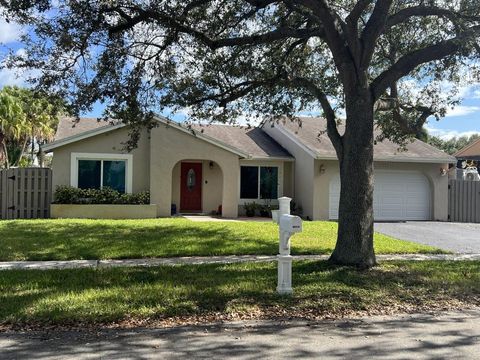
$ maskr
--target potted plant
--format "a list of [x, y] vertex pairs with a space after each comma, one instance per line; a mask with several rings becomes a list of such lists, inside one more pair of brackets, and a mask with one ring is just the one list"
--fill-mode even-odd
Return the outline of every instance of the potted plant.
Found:
[[252, 203], [245, 203], [244, 206], [245, 212], [247, 217], [254, 217], [255, 215], [256, 210], [258, 207], [258, 205], [254, 202], [250, 202]]

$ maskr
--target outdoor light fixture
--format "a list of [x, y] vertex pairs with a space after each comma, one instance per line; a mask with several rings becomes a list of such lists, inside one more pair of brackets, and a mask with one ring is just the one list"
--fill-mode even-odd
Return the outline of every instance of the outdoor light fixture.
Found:
[[319, 169], [319, 174], [324, 174], [326, 170], [324, 166], [324, 164], [320, 164]]
[[440, 175], [442, 176], [446, 176], [447, 174], [447, 170], [444, 168], [440, 168]]
[[209, 169], [213, 169], [214, 165], [213, 161], [210, 161], [209, 164]]

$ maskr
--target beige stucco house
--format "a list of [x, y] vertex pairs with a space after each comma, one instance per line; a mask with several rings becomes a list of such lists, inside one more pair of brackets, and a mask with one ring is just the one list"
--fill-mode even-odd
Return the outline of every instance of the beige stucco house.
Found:
[[[250, 202], [274, 204], [279, 196], [291, 196], [301, 209], [304, 217], [311, 219], [337, 219], [340, 178], [335, 153], [328, 136], [321, 134], [326, 125], [321, 118], [301, 118], [301, 126], [296, 122], [266, 122], [255, 128], [238, 127], [225, 125], [203, 125], [187, 126], [158, 117], [158, 126], [142, 134], [137, 148], [130, 153], [124, 153], [122, 144], [128, 139], [128, 128], [122, 124], [113, 125], [84, 118], [76, 122], [69, 118], [62, 119], [54, 142], [45, 146], [44, 151], [53, 152], [53, 185], [69, 185], [79, 187], [97, 187], [108, 186], [127, 192], [151, 191], [151, 204], [157, 205], [157, 217], [170, 216], [173, 208], [182, 213], [209, 213], [220, 210], [223, 217], [236, 217], [243, 212], [243, 204]], [[417, 140], [407, 146], [407, 151], [399, 151], [398, 146], [386, 140], [375, 145], [375, 216], [377, 220], [447, 220], [448, 180], [444, 170], [456, 159], [422, 142]]]

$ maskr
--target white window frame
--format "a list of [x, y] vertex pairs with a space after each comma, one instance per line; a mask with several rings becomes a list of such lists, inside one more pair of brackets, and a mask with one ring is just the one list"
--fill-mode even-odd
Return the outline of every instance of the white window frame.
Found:
[[101, 172], [100, 187], [103, 188], [103, 160], [108, 161], [125, 161], [126, 172], [125, 177], [125, 193], [132, 193], [133, 175], [133, 154], [120, 154], [98, 153], [78, 153], [74, 152], [76, 153], [71, 153], [71, 171], [70, 182], [72, 187], [78, 187], [78, 172], [79, 160], [85, 160], [102, 161], [101, 168]]
[[[244, 167], [256, 167], [258, 171], [258, 179], [257, 194], [257, 198], [240, 198], [241, 201], [246, 201], [244, 202], [259, 200], [257, 201], [270, 200], [278, 200], [276, 199], [267, 199], [261, 198], [260, 190], [261, 186], [261, 173], [260, 168], [264, 167], [268, 167], [277, 168], [277, 196], [279, 195], [281, 191], [280, 176], [282, 175], [280, 169], [281, 171], [280, 166], [276, 165], [266, 164], [259, 165], [255, 164], [248, 165], [250, 164], [241, 164], [240, 167], [240, 173], [241, 175], [241, 168]], [[241, 177], [240, 175], [239, 187], [239, 197], [241, 193]]]

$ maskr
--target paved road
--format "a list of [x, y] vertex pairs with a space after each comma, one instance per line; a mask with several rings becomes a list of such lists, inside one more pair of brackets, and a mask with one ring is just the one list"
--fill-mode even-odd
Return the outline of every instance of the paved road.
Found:
[[103, 330], [92, 333], [80, 332], [58, 332], [0, 333], [0, 359], [119, 359], [225, 358], [246, 359], [312, 358], [333, 359], [437, 359], [441, 358], [464, 359], [477, 359], [480, 346], [480, 309], [440, 315], [408, 315], [393, 317], [374, 317], [347, 321], [299, 322], [243, 322], [213, 326], [182, 327], [169, 329]]
[[460, 253], [480, 253], [480, 224], [464, 223], [436, 222], [408, 222], [400, 223], [375, 223], [375, 230], [399, 239], [412, 241]]

